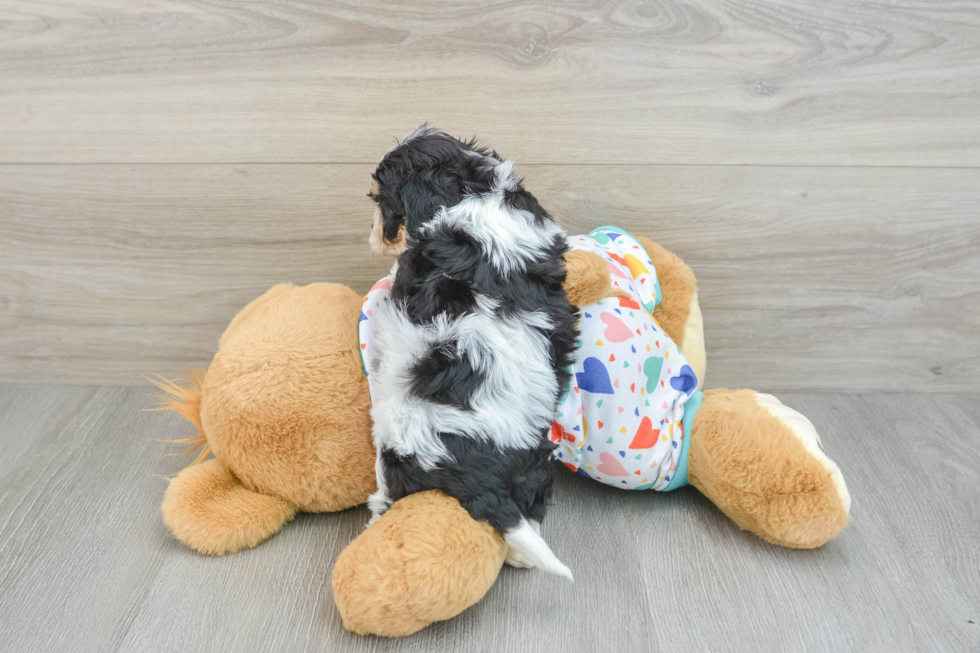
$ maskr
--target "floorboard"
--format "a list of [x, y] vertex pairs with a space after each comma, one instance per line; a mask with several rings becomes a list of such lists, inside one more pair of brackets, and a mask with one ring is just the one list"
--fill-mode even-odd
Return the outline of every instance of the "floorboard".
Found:
[[140, 412], [154, 402], [142, 388], [0, 386], [0, 597], [0, 636], [10, 650], [40, 651], [413, 651], [734, 650], [829, 651], [967, 651], [980, 645], [980, 525], [974, 517], [980, 497], [978, 395], [790, 394], [782, 400], [812, 418], [830, 455], [841, 465], [853, 498], [852, 522], [837, 539], [815, 552], [773, 547], [738, 529], [692, 488], [666, 494], [624, 492], [562, 473], [545, 531], [557, 554], [576, 569], [574, 585], [533, 571], [506, 569], [483, 601], [456, 618], [399, 641], [360, 637], [344, 632], [330, 594], [329, 577], [335, 558], [368, 520], [364, 507], [335, 514], [301, 515], [277, 536], [253, 550], [221, 558], [197, 556], [169, 536], [158, 515], [165, 479], [186, 461], [162, 456], [173, 449], [157, 440], [184, 436], [190, 427], [172, 414]]

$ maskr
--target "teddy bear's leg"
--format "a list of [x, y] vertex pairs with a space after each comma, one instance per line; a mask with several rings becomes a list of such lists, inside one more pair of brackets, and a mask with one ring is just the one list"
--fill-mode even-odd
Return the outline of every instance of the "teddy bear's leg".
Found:
[[698, 379], [698, 388], [702, 387], [706, 366], [702, 314], [698, 303], [697, 284], [692, 270], [676, 255], [646, 238], [639, 235], [636, 239], [645, 247], [655, 267], [662, 294], [662, 301], [654, 310], [653, 315], [657, 322], [683, 352]]
[[456, 500], [438, 491], [425, 491], [400, 499], [341, 553], [333, 571], [332, 581], [335, 601], [346, 628], [357, 633], [387, 636], [404, 636], [415, 632], [433, 622], [452, 618], [481, 599], [496, 580], [507, 552], [507, 546], [501, 536], [487, 523], [474, 520]]
[[253, 547], [277, 532], [295, 515], [295, 507], [282, 499], [254, 492], [244, 487], [233, 474], [214, 459], [185, 468], [171, 481], [161, 507], [165, 523], [174, 535], [191, 548], [208, 555], [221, 555]]
[[839, 468], [824, 452], [814, 427], [803, 415], [779, 402], [775, 397], [748, 390], [715, 389], [704, 392], [703, 400], [692, 425], [688, 454], [688, 480], [742, 528], [772, 543], [793, 548], [815, 548], [834, 538], [849, 522], [850, 498]]

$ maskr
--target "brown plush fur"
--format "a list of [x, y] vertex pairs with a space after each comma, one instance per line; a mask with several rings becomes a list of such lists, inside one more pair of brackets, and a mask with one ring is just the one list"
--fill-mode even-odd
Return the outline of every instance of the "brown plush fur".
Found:
[[564, 264], [567, 275], [564, 287], [568, 300], [572, 305], [580, 307], [595, 303], [609, 295], [610, 291], [610, 276], [606, 265], [602, 258], [591, 252], [573, 249], [566, 253], [564, 259]]
[[277, 286], [275, 297], [252, 309], [248, 318], [233, 325], [222, 337], [220, 347], [207, 372], [201, 410], [202, 425], [216, 457], [249, 489], [286, 499], [301, 511], [335, 511], [362, 503], [375, 488], [374, 453], [371, 437], [370, 397], [358, 349], [357, 327], [362, 298], [344, 285], [316, 284], [284, 292]]
[[506, 556], [507, 547], [500, 535], [487, 523], [473, 520], [455, 499], [437, 491], [427, 491], [402, 498], [374, 524], [350, 544], [337, 560], [332, 577], [335, 601], [347, 629], [358, 633], [388, 636], [402, 636], [414, 633], [432, 622], [452, 618], [480, 599], [494, 583]]
[[678, 346], [683, 350], [685, 326], [690, 312], [691, 300], [698, 288], [693, 272], [679, 257], [657, 244], [642, 236], [636, 237], [647, 251], [655, 267], [662, 293], [662, 301], [654, 310], [653, 314], [656, 321]]
[[200, 414], [201, 398], [205, 373], [201, 368], [195, 368], [188, 371], [186, 385], [180, 385], [170, 380], [160, 377], [156, 379], [149, 379], [159, 390], [158, 396], [162, 405], [148, 410], [153, 411], [167, 410], [175, 412], [191, 422], [199, 434], [187, 438], [163, 441], [172, 444], [192, 445], [188, 450], [166, 455], [188, 455], [200, 449], [192, 464], [203, 462], [212, 452], [201, 424]]
[[334, 284], [314, 284], [300, 288], [282, 283], [245, 307], [232, 321], [206, 374], [192, 378], [190, 388], [158, 383], [169, 393], [168, 406], [195, 424], [218, 460], [184, 469], [172, 482], [163, 506], [165, 521], [174, 535], [196, 550], [215, 555], [253, 546], [278, 531], [295, 511], [334, 511], [361, 504], [376, 487], [368, 389], [358, 353], [357, 325], [362, 299], [347, 287]]
[[187, 467], [170, 483], [161, 508], [165, 523], [177, 538], [195, 550], [210, 555], [222, 555], [255, 546], [280, 530], [295, 515], [295, 507], [281, 499], [247, 490], [217, 459]]
[[[192, 379], [189, 388], [163, 384], [171, 409], [187, 417], [202, 435], [185, 442], [213, 448], [216, 459], [185, 468], [171, 483], [162, 506], [165, 522], [179, 539], [203, 553], [222, 554], [254, 546], [276, 532], [299, 511], [331, 511], [363, 503], [375, 486], [369, 395], [358, 352], [357, 329], [361, 298], [348, 288], [328, 283], [299, 288], [283, 283], [242, 309], [221, 338], [219, 350], [205, 376]], [[425, 492], [401, 499], [342, 553], [332, 574], [335, 599], [346, 627], [356, 632], [393, 636], [410, 634], [435, 621], [451, 618], [480, 599], [493, 584], [506, 555], [506, 544], [488, 524], [474, 521], [455, 500], [439, 492]], [[752, 391], [707, 391], [690, 433], [689, 480], [739, 525], [769, 541], [791, 547], [816, 547], [835, 536], [847, 522], [847, 514], [827, 472], [783, 423], [756, 403]], [[654, 316], [680, 347], [688, 333], [700, 338], [700, 319], [692, 319], [696, 284], [690, 269], [668, 251], [641, 237], [656, 266], [664, 297]], [[575, 305], [587, 305], [610, 294], [609, 274], [599, 256], [572, 252], [566, 260], [566, 291]]]
[[832, 539], [847, 525], [849, 517], [827, 469], [809, 453], [789, 428], [757, 403], [754, 391], [716, 389], [703, 392], [703, 404], [695, 416], [689, 445], [688, 470], [689, 481], [744, 530], [748, 530], [771, 543], [793, 548], [815, 548]]

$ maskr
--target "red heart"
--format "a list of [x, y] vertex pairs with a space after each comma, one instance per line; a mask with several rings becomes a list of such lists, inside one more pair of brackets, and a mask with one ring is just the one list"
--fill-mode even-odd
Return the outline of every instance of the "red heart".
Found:
[[631, 385], [631, 392], [635, 392], [635, 383], [634, 383], [632, 384]]
[[598, 420], [597, 423], [599, 429], [601, 429], [603, 427], [604, 423], [600, 420]]
[[615, 355], [613, 354], [611, 354], [609, 360], [611, 362], [616, 360]]
[[366, 343], [362, 343], [360, 346], [362, 350], [365, 350], [366, 348]]
[[574, 443], [576, 439], [574, 435], [565, 430], [559, 423], [553, 421], [551, 431], [551, 438], [552, 442], [559, 442], [564, 439]]
[[552, 422], [551, 435], [550, 437], [551, 441], [557, 443], [561, 441], [562, 437], [562, 433], [564, 430], [562, 426], [556, 422]]
[[657, 443], [660, 433], [659, 429], [653, 429], [652, 421], [649, 416], [644, 416], [629, 447], [631, 449], [649, 449]]
[[631, 299], [624, 298], [620, 297], [619, 300], [620, 307], [623, 307], [635, 309], [640, 309], [639, 303]]

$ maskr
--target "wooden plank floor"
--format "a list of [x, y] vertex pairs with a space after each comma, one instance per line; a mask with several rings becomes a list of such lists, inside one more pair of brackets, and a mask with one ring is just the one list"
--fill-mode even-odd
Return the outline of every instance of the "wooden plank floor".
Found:
[[576, 569], [574, 585], [533, 571], [506, 569], [485, 599], [462, 615], [400, 642], [358, 637], [343, 631], [328, 582], [335, 558], [368, 520], [365, 507], [336, 514], [301, 515], [279, 535], [253, 550], [222, 558], [199, 557], [170, 537], [158, 515], [167, 475], [179, 469], [183, 459], [161, 457], [170, 449], [157, 440], [186, 435], [189, 426], [174, 415], [140, 411], [154, 403], [143, 388], [0, 386], [0, 643], [8, 651], [453, 651], [896, 651], [972, 651], [980, 647], [980, 529], [976, 511], [980, 496], [980, 396], [974, 395], [784, 395], [785, 402], [811, 417], [846, 477], [853, 499], [852, 522], [839, 538], [817, 551], [794, 551], [771, 546], [739, 530], [693, 489], [666, 494], [621, 492], [570, 474], [560, 474], [554, 508], [544, 527], [556, 552]]

